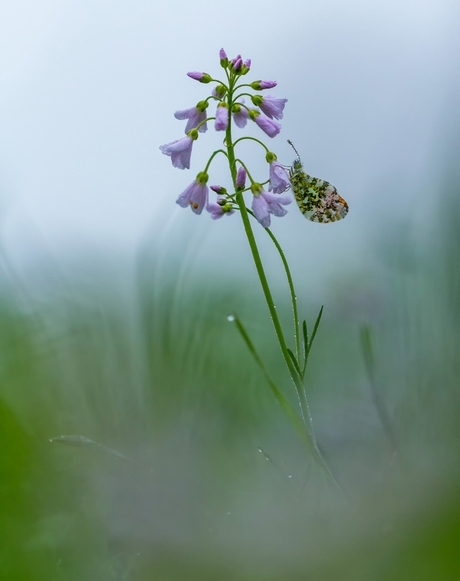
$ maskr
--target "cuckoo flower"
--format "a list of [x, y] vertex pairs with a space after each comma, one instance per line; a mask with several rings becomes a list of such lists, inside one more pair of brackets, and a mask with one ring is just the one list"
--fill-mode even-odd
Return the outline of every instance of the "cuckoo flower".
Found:
[[283, 216], [288, 212], [281, 206], [290, 204], [292, 200], [289, 196], [283, 196], [265, 191], [260, 184], [254, 183], [250, 186], [254, 196], [252, 204], [252, 209], [257, 220], [266, 228], [270, 226], [270, 214], [279, 217]]
[[190, 134], [180, 139], [161, 146], [160, 147], [161, 152], [166, 155], [171, 157], [172, 165], [177, 168], [181, 169], [190, 168], [190, 161], [193, 142], [196, 137], [193, 137], [194, 134], [198, 135], [197, 129], [192, 129]]
[[174, 114], [175, 118], [181, 120], [188, 119], [185, 129], [186, 134], [192, 129], [196, 128], [200, 125], [198, 131], [203, 133], [207, 131], [207, 126], [205, 121], [206, 117], [206, 109], [207, 105], [206, 101], [201, 101], [197, 106], [188, 109], [177, 111]]
[[271, 118], [280, 119], [283, 117], [283, 112], [287, 99], [281, 98], [276, 98], [269, 95], [266, 96], [256, 95], [252, 97], [253, 104], [259, 107], [267, 117]]
[[184, 208], [190, 206], [193, 212], [200, 215], [208, 200], [208, 186], [207, 188], [208, 174], [205, 172], [200, 172], [193, 183], [189, 185], [179, 197], [176, 202], [179, 205]]
[[232, 107], [232, 113], [233, 119], [236, 125], [240, 128], [244, 128], [247, 124], [248, 114], [247, 108], [241, 105], [244, 103], [244, 98], [240, 98]]
[[245, 189], [246, 175], [246, 171], [244, 167], [240, 166], [237, 173], [236, 182], [236, 187], [241, 190]]
[[228, 113], [228, 108], [226, 103], [222, 102], [218, 105], [216, 112], [215, 127], [216, 131], [225, 131], [227, 128], [229, 119], [228, 118], [229, 114]]
[[215, 220], [221, 218], [224, 214], [229, 215], [234, 214], [234, 210], [232, 204], [223, 196], [218, 196], [217, 201], [215, 202], [209, 202], [206, 207], [207, 211], [211, 214], [211, 218]]
[[288, 173], [284, 167], [278, 162], [277, 163], [276, 158], [270, 162], [269, 175], [269, 190], [276, 194], [282, 193], [288, 189], [291, 185]]
[[[273, 299], [253, 229], [253, 222], [260, 223], [265, 229], [270, 226], [272, 216], [283, 217], [287, 212], [285, 207], [293, 200], [282, 193], [291, 186], [288, 172], [261, 140], [250, 135], [233, 138], [233, 125], [245, 129], [249, 118], [271, 139], [280, 133], [281, 125], [277, 120], [282, 119], [287, 99], [269, 95], [265, 96], [259, 92], [274, 88], [277, 82], [269, 80], [243, 81], [253, 70], [250, 59], [243, 60], [241, 54], [230, 60], [222, 47], [219, 53], [220, 65], [225, 71], [218, 79], [205, 72], [189, 71], [188, 76], [204, 85], [211, 85], [201, 101], [195, 107], [175, 112], [176, 119], [186, 120], [186, 136], [160, 147], [163, 154], [170, 156], [173, 166], [182, 169], [189, 168], [193, 143], [206, 129], [208, 103], [213, 101], [217, 107], [214, 119], [214, 130], [223, 132], [220, 143], [209, 155], [203, 169], [177, 199], [177, 204], [200, 215], [205, 208], [213, 220], [218, 220], [225, 214], [232, 215], [237, 209], [250, 248], [281, 352], [296, 390], [300, 407], [298, 414], [272, 380], [268, 380], [283, 410], [315, 459], [330, 477], [330, 472], [317, 446], [303, 384], [311, 342], [302, 349], [301, 339], [302, 335], [296, 300], [296, 295], [287, 260], [273, 232], [268, 232], [281, 258], [290, 290], [294, 323], [293, 345], [289, 345]], [[301, 209], [309, 219], [326, 222], [346, 216], [347, 205], [332, 186], [324, 191], [315, 182], [324, 183], [304, 174], [298, 153], [292, 171], [293, 187], [298, 195], [304, 197], [305, 192], [313, 193]], [[241, 157], [249, 147], [253, 150], [261, 146], [270, 170], [266, 187], [254, 179], [257, 166], [253, 169]], [[225, 161], [228, 169], [228, 191], [220, 185], [211, 186], [212, 200], [208, 199], [208, 174], [215, 161]], [[238, 320], [238, 330], [262, 369], [266, 368], [256, 353], [242, 324]], [[222, 241], [218, 249], [225, 260], [225, 254], [229, 252]], [[315, 206], [314, 218], [310, 216], [311, 205]], [[243, 97], [252, 105], [250, 109], [245, 105]], [[315, 326], [315, 332], [321, 316], [321, 311]]]
[[258, 80], [260, 81], [255, 81], [250, 84], [251, 87], [255, 90], [263, 90], [272, 88], [276, 87], [277, 83], [276, 81], [272, 81], [266, 80], [268, 81], [262, 80]]
[[226, 53], [224, 49], [222, 47], [219, 52], [219, 56], [222, 68], [226, 68], [228, 64], [228, 58]]
[[208, 74], [203, 72], [199, 72], [193, 71], [187, 73], [187, 76], [202, 83], [206, 84], [212, 81], [212, 77]]
[[249, 116], [268, 136], [273, 138], [279, 133], [281, 129], [281, 125], [275, 121], [261, 114], [257, 111], [251, 109], [249, 112]]
[[235, 72], [239, 72], [243, 65], [243, 63], [241, 55], [236, 56], [231, 62], [232, 67]]

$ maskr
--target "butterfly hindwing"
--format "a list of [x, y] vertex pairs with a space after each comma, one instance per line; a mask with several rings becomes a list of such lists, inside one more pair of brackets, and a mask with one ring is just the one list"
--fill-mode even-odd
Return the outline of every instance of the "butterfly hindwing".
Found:
[[314, 222], [325, 223], [333, 222], [344, 218], [348, 212], [348, 204], [338, 193], [335, 187], [327, 181], [310, 176], [304, 172], [302, 163], [298, 157], [294, 162], [290, 170], [290, 180], [296, 201], [301, 211], [305, 217]]

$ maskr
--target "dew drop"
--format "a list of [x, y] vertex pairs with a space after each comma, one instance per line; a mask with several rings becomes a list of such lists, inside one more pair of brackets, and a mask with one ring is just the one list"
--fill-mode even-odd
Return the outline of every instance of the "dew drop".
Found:
[[227, 316], [227, 321], [232, 322], [234, 322], [236, 318], [234, 314], [232, 313]]

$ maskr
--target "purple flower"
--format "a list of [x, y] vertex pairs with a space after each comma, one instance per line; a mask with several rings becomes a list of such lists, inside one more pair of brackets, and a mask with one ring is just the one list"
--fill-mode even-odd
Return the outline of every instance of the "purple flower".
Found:
[[227, 190], [223, 187], [219, 185], [213, 185], [209, 187], [212, 189], [210, 190], [212, 190], [217, 193], [217, 194], [222, 195], [227, 193]]
[[212, 202], [209, 202], [206, 207], [207, 211], [211, 214], [211, 218], [215, 220], [221, 218], [224, 214], [231, 215], [234, 213], [234, 209], [232, 207], [231, 202], [228, 202], [225, 197], [219, 196], [216, 203]]
[[252, 120], [270, 137], [274, 137], [280, 132], [281, 128], [280, 124], [254, 110], [250, 110], [249, 115]]
[[280, 163], [274, 160], [270, 163], [269, 176], [270, 182], [269, 187], [269, 191], [271, 191], [275, 194], [279, 194], [285, 191], [290, 187], [290, 183], [289, 176], [286, 170]]
[[238, 170], [236, 180], [236, 184], [237, 188], [244, 189], [246, 180], [246, 172], [243, 166], [240, 166]]
[[226, 68], [228, 64], [228, 58], [226, 53], [224, 49], [222, 47], [219, 52], [220, 63], [223, 68]]
[[251, 59], [247, 59], [244, 63], [245, 67], [249, 70], [251, 66]]
[[218, 131], [226, 130], [228, 125], [228, 109], [225, 103], [220, 103], [218, 106], [216, 111], [215, 128]]
[[209, 83], [212, 79], [212, 77], [208, 74], [203, 72], [199, 72], [193, 71], [187, 73], [187, 76], [202, 83]]
[[266, 116], [270, 118], [281, 119], [283, 116], [283, 112], [287, 99], [283, 99], [277, 98], [268, 95], [260, 98], [263, 100], [257, 104]]
[[231, 62], [233, 66], [233, 70], [237, 72], [240, 70], [243, 63], [241, 55], [236, 56]]
[[278, 85], [276, 81], [270, 81], [258, 80], [260, 81], [255, 81], [251, 83], [251, 87], [255, 90], [261, 90], [273, 88]]
[[242, 103], [244, 103], [244, 98], [240, 98], [232, 107], [232, 115], [235, 123], [239, 128], [243, 128], [246, 126], [248, 117], [248, 112], [246, 108], [241, 106]]
[[266, 228], [270, 226], [270, 214], [279, 217], [283, 216], [288, 212], [281, 206], [290, 204], [292, 200], [289, 196], [284, 196], [267, 192], [263, 190], [258, 193], [255, 193], [252, 204], [252, 209], [256, 218], [261, 224], [262, 226]]
[[208, 188], [206, 184], [209, 176], [204, 172], [200, 172], [197, 176], [196, 180], [186, 188], [182, 194], [178, 198], [176, 202], [179, 205], [184, 208], [190, 206], [193, 212], [200, 215], [208, 200]]
[[190, 163], [193, 141], [192, 137], [187, 136], [164, 145], [159, 146], [162, 153], [171, 157], [172, 165], [178, 169], [190, 168]]
[[[183, 120], [188, 119], [185, 130], [185, 133], [187, 133], [192, 129], [197, 127], [200, 123], [206, 119], [206, 111], [201, 111], [198, 107], [194, 107], [184, 110], [176, 111], [174, 115], [176, 119]], [[198, 131], [202, 132], [206, 132], [207, 128], [207, 124], [203, 123], [200, 127]]]

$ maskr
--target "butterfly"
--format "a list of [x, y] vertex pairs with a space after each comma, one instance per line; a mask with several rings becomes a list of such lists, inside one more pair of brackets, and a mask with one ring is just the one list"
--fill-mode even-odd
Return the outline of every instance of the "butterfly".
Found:
[[302, 163], [299, 155], [292, 142], [288, 140], [288, 142], [294, 150], [297, 155], [289, 171], [289, 175], [293, 192], [298, 206], [305, 217], [314, 222], [325, 223], [333, 222], [345, 218], [348, 212], [348, 204], [338, 193], [335, 187], [327, 181], [310, 176], [304, 172]]

